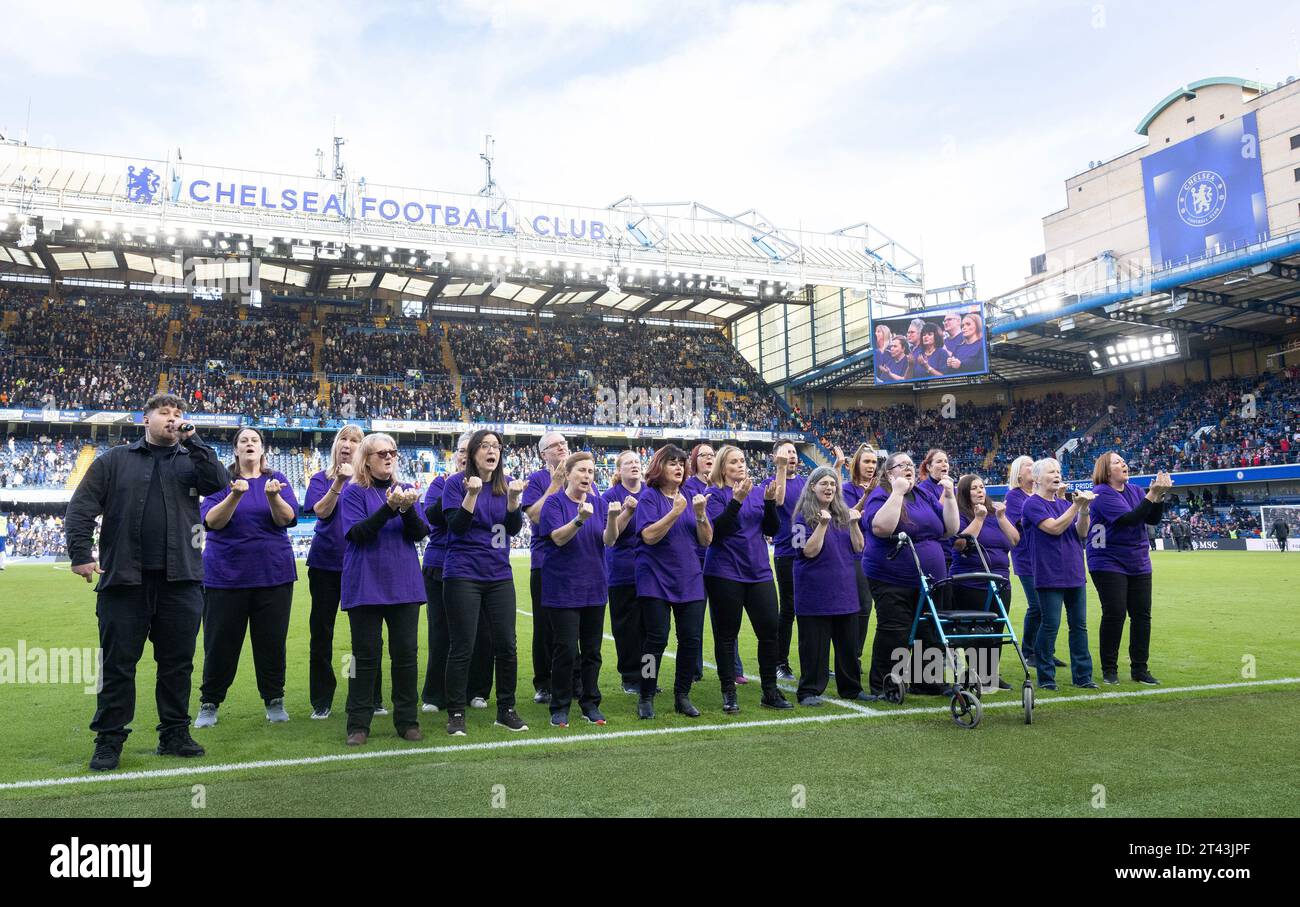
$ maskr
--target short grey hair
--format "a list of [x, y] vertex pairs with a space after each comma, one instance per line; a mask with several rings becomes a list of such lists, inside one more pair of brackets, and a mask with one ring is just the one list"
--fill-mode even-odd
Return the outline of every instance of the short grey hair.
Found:
[[1060, 471], [1060, 462], [1053, 458], [1043, 458], [1034, 462], [1032, 469], [1032, 474], [1035, 485], [1041, 485], [1043, 474], [1050, 468], [1054, 466]]
[[543, 453], [545, 449], [549, 446], [548, 439], [553, 437], [563, 441], [565, 440], [563, 434], [557, 431], [548, 431], [540, 438], [537, 446], [539, 455]]

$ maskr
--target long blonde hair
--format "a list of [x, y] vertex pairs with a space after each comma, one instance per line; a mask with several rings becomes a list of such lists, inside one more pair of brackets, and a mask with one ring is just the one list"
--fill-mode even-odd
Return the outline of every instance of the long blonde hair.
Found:
[[340, 464], [339, 450], [342, 442], [350, 437], [357, 442], [363, 441], [365, 437], [364, 431], [358, 426], [354, 424], [348, 424], [340, 428], [336, 434], [331, 447], [329, 465], [326, 471], [327, 478], [332, 481], [337, 475], [337, 471]]
[[721, 487], [725, 485], [725, 461], [732, 452], [741, 453], [743, 463], [745, 461], [744, 452], [734, 445], [724, 445], [716, 450], [713, 465], [707, 477], [707, 484], [712, 487]]
[[1025, 455], [1020, 455], [1013, 460], [1009, 466], [1007, 482], [1008, 491], [1020, 487], [1020, 481], [1019, 476], [1025, 464], [1028, 463], [1032, 468], [1034, 461], [1032, 457]]
[[[386, 441], [396, 450], [398, 445], [390, 435], [383, 433], [372, 433], [363, 437], [353, 456], [354, 473], [353, 482], [365, 488], [373, 487], [373, 477], [368, 466], [368, 457], [379, 444]], [[396, 464], [394, 464], [393, 481], [396, 482]]]

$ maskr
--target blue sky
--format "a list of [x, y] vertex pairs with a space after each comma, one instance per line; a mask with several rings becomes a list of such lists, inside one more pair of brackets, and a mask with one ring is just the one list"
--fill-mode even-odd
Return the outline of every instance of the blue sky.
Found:
[[187, 161], [309, 174], [338, 121], [350, 171], [373, 182], [475, 192], [483, 181], [479, 152], [485, 132], [496, 136], [497, 180], [514, 197], [602, 206], [628, 193], [644, 201], [697, 200], [729, 212], [755, 207], [783, 227], [828, 230], [867, 220], [925, 257], [930, 287], [958, 281], [962, 264], [975, 264], [981, 297], [1016, 287], [1042, 246], [1041, 217], [1065, 205], [1064, 180], [1095, 159], [1107, 159], [1143, 143], [1132, 130], [1151, 106], [1182, 83], [1227, 74], [1271, 83], [1300, 72], [1297, 6], [1280, 2], [913, 2], [806, 0], [795, 3], [462, 0], [435, 4], [227, 3], [7, 3], [0, 46], [0, 134], [56, 147], [159, 158], [180, 146]]

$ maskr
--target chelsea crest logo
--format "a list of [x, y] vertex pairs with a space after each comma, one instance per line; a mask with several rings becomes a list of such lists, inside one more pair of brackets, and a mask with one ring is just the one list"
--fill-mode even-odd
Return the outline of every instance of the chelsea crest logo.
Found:
[[1222, 212], [1226, 204], [1227, 192], [1226, 184], [1219, 174], [1210, 170], [1203, 170], [1193, 173], [1183, 184], [1177, 197], [1178, 215], [1188, 226], [1201, 227], [1213, 222]]
[[136, 166], [129, 166], [127, 173], [126, 195], [128, 201], [143, 204], [153, 204], [159, 187], [161, 177], [148, 167], [142, 167], [137, 173]]

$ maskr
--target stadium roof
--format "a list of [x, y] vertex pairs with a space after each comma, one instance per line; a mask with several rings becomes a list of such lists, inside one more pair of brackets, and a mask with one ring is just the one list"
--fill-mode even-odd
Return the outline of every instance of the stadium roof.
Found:
[[1261, 83], [1234, 77], [1212, 77], [1191, 82], [1170, 93], [1150, 110], [1141, 120], [1135, 130], [1138, 134], [1146, 136], [1151, 124], [1169, 105], [1182, 98], [1194, 98], [1199, 89], [1216, 85], [1229, 85], [1241, 87], [1263, 93], [1268, 90], [1268, 86]]
[[782, 230], [753, 208], [732, 216], [698, 202], [642, 203], [628, 195], [601, 209], [369, 184], [364, 180], [314, 178], [9, 145], [0, 145], [0, 230], [0, 269], [59, 280], [108, 281], [134, 290], [189, 277], [252, 281], [252, 259], [258, 259], [257, 279], [272, 295], [314, 301], [386, 299], [427, 306], [428, 310], [551, 313], [582, 310], [612, 316], [725, 323], [774, 301], [805, 303], [808, 285], [830, 285], [889, 292], [914, 292], [924, 284], [921, 259], [866, 222], [826, 233]]

